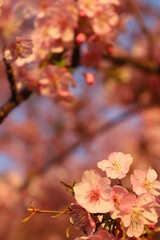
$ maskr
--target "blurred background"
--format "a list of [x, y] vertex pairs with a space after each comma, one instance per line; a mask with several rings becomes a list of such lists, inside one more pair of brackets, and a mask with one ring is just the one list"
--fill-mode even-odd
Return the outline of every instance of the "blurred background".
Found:
[[[160, 176], [160, 72], [148, 70], [142, 66], [149, 60], [159, 66], [160, 60], [160, 0], [140, 0], [131, 5], [129, 0], [127, 10], [132, 13], [117, 39], [114, 48], [116, 55], [127, 56], [138, 59], [139, 66], [133, 61], [130, 65], [130, 59], [126, 58], [122, 61], [113, 59], [102, 59], [98, 69], [90, 68], [95, 77], [95, 82], [91, 87], [86, 83], [82, 72], [88, 71], [88, 67], [80, 66], [76, 67], [73, 73], [77, 83], [77, 88], [71, 90], [76, 98], [75, 102], [55, 102], [51, 99], [34, 94], [11, 112], [2, 123], [0, 129], [0, 240], [7, 240], [62, 240], [67, 238], [65, 232], [69, 224], [69, 216], [62, 216], [52, 220], [49, 214], [37, 214], [25, 224], [20, 222], [28, 215], [27, 210], [32, 200], [34, 205], [41, 209], [64, 210], [69, 203], [74, 202], [73, 196], [60, 184], [60, 180], [72, 185], [74, 180], [80, 181], [84, 170], [93, 168], [98, 170], [96, 166], [98, 161], [107, 158], [108, 154], [114, 151], [119, 151], [132, 154], [134, 160], [130, 172], [136, 167], [145, 168], [152, 166]], [[0, 101], [1, 107], [10, 98], [10, 90], [3, 61], [0, 61]], [[80, 233], [71, 228], [70, 233], [70, 240]], [[125, 183], [129, 185], [127, 177]]]

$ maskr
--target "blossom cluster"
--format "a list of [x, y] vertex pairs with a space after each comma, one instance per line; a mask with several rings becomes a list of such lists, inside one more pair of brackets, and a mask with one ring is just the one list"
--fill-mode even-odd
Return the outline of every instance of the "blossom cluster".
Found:
[[[113, 152], [108, 157], [108, 158], [97, 163], [98, 168], [105, 172], [106, 176], [101, 176], [96, 170], [88, 170], [84, 172], [81, 182], [74, 184], [73, 189], [74, 195], [76, 202], [70, 205], [71, 211], [71, 223], [77, 228], [82, 230], [86, 235], [76, 238], [76, 240], [87, 239], [97, 239], [101, 240], [112, 239], [129, 239], [133, 237], [137, 238], [145, 234], [149, 234], [155, 227], [155, 225], [158, 221], [159, 201], [158, 201], [160, 194], [160, 181], [157, 180], [157, 173], [151, 167], [145, 171], [136, 168], [130, 176], [131, 189], [128, 189], [123, 186], [121, 179], [125, 178], [129, 171], [130, 166], [132, 163], [133, 159], [131, 155], [120, 152]], [[120, 182], [116, 184], [111, 184], [111, 180]]]
[[[48, 70], [43, 70], [49, 65], [53, 65], [57, 75], [61, 78], [61, 71], [56, 68], [63, 68], [70, 76], [72, 69], [75, 65], [74, 52], [76, 48], [79, 51], [78, 62], [88, 67], [98, 65], [102, 55], [108, 51], [109, 47], [115, 39], [123, 21], [121, 8], [122, 6], [121, 0], [49, 0], [23, 1], [8, 0], [4, 1], [0, 1], [0, 16], [1, 20], [0, 25], [0, 57], [2, 52], [7, 63], [13, 63], [17, 79], [21, 84], [23, 80], [28, 83], [30, 89], [46, 96], [59, 98], [59, 91], [54, 88], [52, 79], [48, 78], [44, 81], [42, 72]], [[85, 80], [88, 85], [93, 84], [95, 80], [91, 70], [88, 70], [88, 75], [83, 74]], [[67, 77], [65, 92], [66, 95], [71, 95]], [[46, 85], [47, 81], [47, 90], [42, 89], [42, 85]], [[72, 99], [72, 97], [62, 97], [62, 99]]]

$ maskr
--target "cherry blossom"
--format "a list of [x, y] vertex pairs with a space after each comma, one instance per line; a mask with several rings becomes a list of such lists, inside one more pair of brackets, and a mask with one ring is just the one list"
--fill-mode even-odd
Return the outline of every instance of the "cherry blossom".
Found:
[[119, 207], [122, 199], [126, 197], [125, 196], [129, 195], [128, 194], [127, 188], [126, 190], [124, 187], [116, 185], [115, 184], [112, 188], [112, 190], [111, 194], [114, 205], [114, 208], [112, 212], [110, 213], [112, 218], [115, 219], [119, 217], [120, 210]]
[[[50, 52], [55, 53], [60, 52], [58, 53], [63, 52], [64, 48], [70, 48], [72, 42], [74, 38], [74, 32], [77, 26], [78, 16], [78, 10], [76, 6], [76, 2], [72, 0], [67, 1], [63, 0], [59, 0], [61, 1], [54, 1], [51, 6], [50, 10], [44, 12], [40, 11], [40, 13], [36, 19], [35, 20], [34, 25], [35, 29], [32, 34], [33, 42], [35, 46], [34, 53], [40, 58], [44, 58]], [[38, 39], [37, 37], [38, 34]]]
[[141, 195], [137, 198], [135, 194], [128, 194], [128, 196], [125, 196], [122, 200], [120, 204], [120, 215], [126, 231], [127, 236], [132, 237], [138, 237], [143, 233], [145, 224], [152, 224], [157, 223], [158, 219], [158, 216], [154, 208], [155, 208], [156, 205], [155, 198], [149, 194], [143, 194]]
[[39, 82], [38, 80], [39, 86], [39, 93], [43, 95], [52, 97], [58, 100], [66, 100], [70, 101], [73, 100], [73, 96], [70, 92], [69, 90], [69, 86], [70, 82], [72, 85], [74, 81], [72, 76], [69, 71], [65, 68], [60, 68], [56, 66], [50, 65], [49, 65], [44, 69], [45, 70], [41, 72]]
[[101, 161], [97, 163], [97, 166], [104, 171], [106, 171], [107, 177], [114, 179], [119, 178], [117, 179], [121, 179], [125, 177], [129, 170], [129, 168], [133, 160], [133, 159], [130, 154], [125, 154], [121, 152], [114, 152], [110, 154], [109, 153], [108, 159], [104, 160]]
[[18, 38], [16, 38], [15, 42], [13, 42], [9, 44], [5, 47], [4, 54], [4, 56], [7, 62], [9, 63], [13, 63], [18, 57], [23, 58], [25, 58], [32, 54], [32, 46], [33, 48], [32, 40], [28, 39]]
[[143, 193], [148, 193], [146, 192], [153, 194], [155, 196], [159, 196], [160, 194], [160, 181], [156, 180], [157, 178], [157, 174], [155, 170], [150, 167], [146, 173], [143, 171], [139, 169], [135, 169], [134, 172], [135, 173], [131, 175], [130, 180], [131, 178], [131, 183], [133, 187], [133, 191], [138, 195], [139, 195]]
[[78, 3], [79, 8], [81, 12], [84, 12], [82, 13], [89, 17], [93, 17], [96, 11], [97, 7], [97, 0], [79, 0]]
[[83, 175], [82, 182], [79, 183], [74, 186], [75, 198], [78, 203], [89, 212], [92, 213], [105, 213], [113, 210], [113, 203], [111, 200], [111, 193], [110, 180], [106, 177], [102, 178], [96, 171], [92, 170], [89, 171], [85, 171]]

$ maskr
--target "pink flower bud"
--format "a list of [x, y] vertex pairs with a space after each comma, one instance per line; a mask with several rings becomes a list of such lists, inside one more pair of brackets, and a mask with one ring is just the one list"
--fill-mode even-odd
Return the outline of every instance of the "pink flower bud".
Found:
[[76, 41], [78, 44], [79, 45], [83, 44], [86, 40], [86, 35], [83, 33], [79, 33], [76, 37]]
[[95, 82], [95, 78], [93, 74], [91, 73], [84, 73], [85, 80], [88, 85], [93, 85]]

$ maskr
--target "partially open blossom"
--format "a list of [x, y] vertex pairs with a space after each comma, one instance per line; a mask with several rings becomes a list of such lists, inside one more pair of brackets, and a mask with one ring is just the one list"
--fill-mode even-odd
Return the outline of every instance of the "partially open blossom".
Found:
[[4, 50], [4, 56], [7, 62], [9, 63], [13, 63], [18, 57], [22, 58], [26, 58], [27, 57], [31, 54], [32, 54], [32, 46], [33, 48], [32, 40], [28, 39], [24, 39], [22, 38], [18, 39], [18, 37], [15, 41], [7, 45]]
[[88, 235], [92, 235], [94, 232], [96, 228], [96, 224], [94, 220], [91, 216], [86, 210], [76, 203], [72, 203], [71, 206], [72, 211], [71, 214], [70, 220], [74, 227], [81, 230]]
[[97, 166], [104, 171], [106, 171], [107, 177], [114, 179], [119, 178], [117, 179], [121, 179], [125, 177], [129, 170], [129, 168], [133, 160], [133, 159], [130, 154], [125, 154], [121, 152], [114, 152], [110, 154], [109, 153], [108, 159], [104, 160], [101, 161], [97, 163]]
[[113, 235], [104, 230], [100, 230], [95, 233], [95, 234], [88, 237], [86, 236], [78, 237], [74, 240], [117, 240], [117, 238]]
[[146, 192], [153, 194], [155, 196], [159, 196], [160, 194], [160, 181], [156, 180], [157, 178], [157, 174], [155, 170], [150, 167], [146, 173], [143, 171], [139, 169], [135, 169], [134, 172], [134, 174], [132, 174], [130, 180], [131, 178], [131, 182], [133, 189], [133, 191], [138, 195], [142, 194], [143, 193], [148, 193]]
[[138, 237], [143, 233], [144, 229], [144, 225], [147, 224], [147, 225], [157, 223], [158, 219], [158, 216], [154, 208], [156, 204], [155, 199], [152, 195], [148, 194], [143, 194], [137, 197], [136, 196], [135, 194], [128, 194], [128, 196], [125, 196], [122, 200], [120, 204], [120, 215], [126, 231], [127, 236], [132, 237]]
[[118, 218], [119, 216], [120, 211], [119, 207], [122, 199], [129, 194], [128, 193], [127, 189], [125, 189], [125, 188], [121, 186], [116, 185], [112, 187], [112, 194], [111, 192], [112, 199], [114, 206], [113, 210], [110, 214], [113, 219]]
[[111, 200], [111, 193], [110, 180], [106, 177], [101, 177], [96, 171], [92, 170], [90, 171], [85, 171], [83, 175], [82, 182], [79, 183], [74, 186], [75, 198], [78, 203], [89, 212], [92, 213], [105, 213], [109, 212], [113, 210], [113, 203]]

